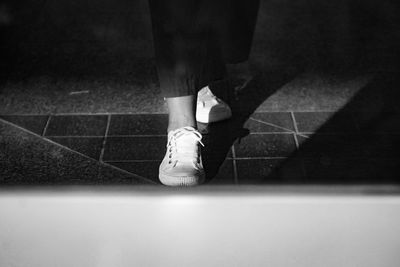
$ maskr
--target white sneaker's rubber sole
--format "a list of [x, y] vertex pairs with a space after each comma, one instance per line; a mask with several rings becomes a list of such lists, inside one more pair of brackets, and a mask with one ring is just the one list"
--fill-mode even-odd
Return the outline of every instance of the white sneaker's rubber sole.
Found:
[[205, 175], [204, 172], [200, 173], [199, 176], [174, 176], [168, 175], [160, 171], [159, 175], [159, 179], [162, 184], [169, 186], [194, 186], [199, 185], [203, 183], [205, 179]]

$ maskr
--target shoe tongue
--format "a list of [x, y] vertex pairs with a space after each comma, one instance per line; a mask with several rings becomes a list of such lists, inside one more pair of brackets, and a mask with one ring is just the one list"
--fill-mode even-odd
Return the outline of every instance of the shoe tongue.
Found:
[[170, 131], [171, 135], [175, 135], [176, 141], [176, 142], [180, 144], [177, 146], [184, 150], [189, 149], [194, 147], [192, 146], [197, 146], [198, 140], [196, 139], [197, 131], [192, 127], [184, 127], [171, 132]]
[[196, 140], [195, 136], [198, 136], [201, 140], [201, 136], [196, 129], [190, 126], [186, 126], [188, 127], [184, 127], [168, 132], [168, 139], [170, 139], [173, 135], [178, 140]]
[[[180, 129], [178, 130], [180, 131], [175, 132], [175, 137], [180, 141], [182, 140], [183, 143], [187, 142], [191, 140], [193, 141], [197, 141], [196, 140], [194, 137], [196, 134], [196, 130], [192, 127], [185, 127]], [[192, 142], [188, 142], [190, 143]]]

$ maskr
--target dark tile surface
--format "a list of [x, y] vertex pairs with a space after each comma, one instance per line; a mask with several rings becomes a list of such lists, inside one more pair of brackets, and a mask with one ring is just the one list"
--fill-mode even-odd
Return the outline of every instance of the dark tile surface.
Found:
[[231, 158], [232, 158], [232, 154], [231, 149], [232, 144], [230, 140], [222, 136], [208, 135], [203, 135], [202, 141], [204, 145], [201, 149], [203, 157], [207, 158], [211, 160], [222, 160], [226, 158], [226, 157]]
[[359, 112], [354, 114], [355, 120], [361, 132], [368, 133], [395, 133], [400, 134], [400, 114], [396, 112]]
[[[134, 174], [138, 175], [150, 180], [157, 184], [160, 184], [158, 177], [158, 169], [161, 161], [133, 161], [131, 162], [109, 162], [108, 164], [115, 166], [128, 172]], [[112, 176], [111, 178], [109, 177], [104, 178], [104, 183], [121, 183], [125, 184], [136, 183], [138, 179], [132, 179], [132, 176], [126, 176], [128, 177], [120, 176]]]
[[207, 161], [203, 161], [204, 169], [205, 167], [207, 185], [208, 184], [220, 185], [227, 184], [235, 184], [234, 175], [233, 164], [233, 160], [227, 159], [222, 162], [222, 164], [219, 162]]
[[370, 183], [374, 184], [385, 183], [400, 183], [400, 158], [385, 159], [373, 158], [327, 158], [322, 157], [320, 158], [306, 159], [304, 162], [305, 169], [307, 177], [307, 183], [328, 184], [363, 184]]
[[400, 157], [400, 134], [371, 134], [366, 136], [367, 143], [363, 143], [367, 156], [369, 157], [376, 158], [374, 157], [389, 158]]
[[214, 160], [221, 160], [221, 163], [225, 157], [232, 158], [231, 148], [237, 138], [245, 136], [249, 134], [248, 130], [238, 126], [231, 120], [227, 120], [221, 122], [209, 124], [202, 124], [198, 123], [199, 127], [199, 131], [202, 133], [203, 137], [202, 141], [205, 146], [202, 150], [204, 157], [211, 158]]
[[34, 115], [0, 115], [0, 118], [10, 122], [28, 130], [40, 135], [42, 135], [44, 129], [48, 119], [48, 116]]
[[300, 183], [304, 180], [304, 176], [301, 161], [295, 161], [287, 162], [283, 159], [243, 159], [241, 160], [236, 160], [237, 169], [239, 184], [275, 184], [296, 183]]
[[166, 149], [167, 137], [163, 136], [159, 137], [157, 136], [155, 137], [111, 137], [107, 138], [104, 154], [103, 161], [137, 160], [162, 160], [165, 154]]
[[101, 167], [99, 171], [98, 179], [101, 181], [102, 185], [152, 185], [156, 185], [153, 181], [149, 180], [145, 180], [142, 178], [132, 174], [120, 171], [121, 170], [114, 169], [110, 167]]
[[[353, 113], [358, 124], [356, 128], [346, 120], [347, 114], [338, 116], [337, 123], [325, 128], [320, 129], [314, 134], [295, 134], [300, 147], [297, 151], [293, 133], [273, 133], [276, 127], [266, 125], [246, 124], [252, 130], [272, 133], [254, 133], [250, 134], [231, 122], [224, 122], [205, 126], [203, 130], [203, 139], [202, 156], [207, 178], [206, 183], [213, 184], [235, 184], [234, 161], [236, 161], [238, 184], [313, 184], [336, 183], [344, 184], [365, 183], [398, 183], [400, 160], [400, 134], [396, 131], [399, 127], [397, 114], [392, 112], [378, 113]], [[166, 115], [140, 115], [114, 115], [110, 125], [110, 134], [116, 135], [107, 138], [103, 159], [116, 168], [98, 163], [104, 138], [99, 133], [105, 131], [107, 116], [100, 115], [70, 116], [54, 116], [49, 122], [50, 133], [72, 136], [48, 136], [49, 139], [72, 150], [66, 149], [5, 122], [1, 123], [1, 131], [0, 142], [2, 149], [0, 156], [1, 172], [1, 184], [129, 184], [158, 183], [158, 167], [164, 155], [167, 138], [157, 127], [166, 122]], [[46, 123], [46, 116], [27, 116], [6, 116], [11, 122], [41, 134]], [[290, 113], [256, 113], [256, 119], [264, 121], [292, 130]], [[332, 114], [326, 113], [314, 112], [312, 113], [297, 113], [303, 122], [297, 125], [306, 132]], [[235, 149], [235, 160], [231, 150], [232, 143]], [[91, 158], [89, 159], [72, 151], [79, 152]], [[350, 132], [340, 132], [342, 128]], [[243, 137], [239, 140], [233, 141], [239, 136]]]
[[107, 124], [107, 116], [103, 115], [59, 115], [57, 116], [51, 116], [50, 120], [45, 136], [104, 136], [106, 130]]
[[258, 112], [253, 114], [252, 114], [245, 124], [244, 127], [249, 129], [251, 133], [260, 132], [293, 132], [294, 130], [293, 121], [290, 112], [269, 112], [271, 113], [263, 112]]
[[235, 147], [236, 157], [286, 157], [296, 150], [296, 146], [294, 138], [292, 134], [250, 134], [240, 140], [240, 143], [238, 142], [235, 143]]
[[327, 156], [334, 157], [346, 155], [348, 157], [361, 157], [366, 156], [365, 146], [364, 148], [363, 144], [367, 142], [364, 136], [354, 135], [341, 135], [315, 134], [310, 136], [306, 143], [303, 143], [299, 150], [298, 155], [302, 157], [316, 157]]
[[357, 158], [374, 157], [397, 157], [400, 146], [399, 142], [398, 135], [364, 134], [313, 134], [306, 142], [302, 144], [297, 155], [301, 157], [317, 158], [322, 157], [328, 157], [332, 158], [337, 157]]
[[99, 160], [100, 155], [104, 138], [102, 137], [50, 137], [48, 138], [55, 142], [67, 147], [75, 151], [77, 151], [83, 154], [96, 160]]
[[112, 115], [110, 125], [108, 136], [118, 135], [167, 135], [168, 119], [167, 114], [138, 114], [136, 115]]
[[[132, 161], [128, 162], [110, 162], [110, 164], [134, 174], [140, 175], [153, 181], [156, 183], [160, 183], [158, 178], [160, 161]], [[211, 163], [204, 166], [206, 171], [207, 183], [212, 184], [234, 184], [233, 166], [232, 160], [225, 160], [222, 165], [215, 163], [215, 166]], [[217, 173], [213, 173], [211, 178], [210, 175], [210, 169], [213, 169], [216, 168]]]
[[[49, 141], [12, 126], [12, 125], [0, 122], [0, 131], [2, 134], [0, 140], [0, 179], [0, 185], [38, 185], [40, 184], [52, 185], [90, 184], [101, 184], [106, 178], [113, 177], [124, 176], [127, 174], [121, 173], [117, 170], [111, 169], [95, 160], [80, 155], [55, 144]], [[133, 175], [131, 179], [137, 179]]]
[[351, 113], [343, 113], [321, 112], [296, 112], [294, 114], [297, 126], [299, 132], [307, 132], [330, 133], [339, 133], [356, 132], [357, 128]]
[[300, 149], [301, 149], [303, 145], [309, 141], [310, 141], [310, 137], [313, 135], [309, 134], [297, 134], [296, 136]]

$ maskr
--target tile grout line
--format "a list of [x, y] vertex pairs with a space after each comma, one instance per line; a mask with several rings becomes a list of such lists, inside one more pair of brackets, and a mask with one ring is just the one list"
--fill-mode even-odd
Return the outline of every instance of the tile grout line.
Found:
[[[40, 138], [58, 147], [60, 147], [64, 149], [87, 159], [97, 162], [97, 161], [90, 157], [82, 153], [72, 149], [59, 143], [52, 140], [44, 136], [41, 136], [38, 134], [22, 127], [20, 126], [7, 121], [0, 118], [0, 122], [2, 122], [6, 124], [11, 125], [16, 128], [19, 129], [24, 132], [28, 133], [32, 135]], [[117, 167], [111, 164], [104, 162], [100, 163], [111, 168], [135, 177], [136, 178], [141, 179], [152, 184], [156, 184], [155, 182], [147, 178], [134, 173], [132, 173]]]
[[290, 112], [292, 120], [292, 121], [295, 131], [296, 135], [297, 134], [299, 133], [297, 125], [297, 122], [295, 118], [294, 113], [293, 111]]
[[[293, 133], [294, 131], [290, 129], [288, 129], [284, 127], [279, 126], [271, 123], [265, 122], [261, 120], [260, 120], [250, 117], [251, 120], [264, 124], [270, 126], [280, 129], [285, 130], [285, 132], [275, 132], [278, 133]], [[273, 133], [272, 131], [271, 133]]]
[[107, 119], [107, 123], [105, 132], [104, 137], [104, 139], [102, 145], [101, 152], [99, 157], [99, 161], [102, 162], [103, 162], [103, 160], [105, 149], [106, 144], [109, 130], [111, 118], [111, 114], [108, 114]]
[[54, 138], [78, 138], [76, 139], [81, 138], [104, 138], [104, 136], [96, 135], [48, 135], [45, 137]]
[[[38, 134], [22, 127], [20, 126], [7, 121], [0, 118], [0, 122], [2, 122], [8, 125], [11, 125], [16, 128], [22, 131], [47, 141], [48, 142], [58, 147], [60, 147], [74, 154], [80, 155], [80, 156], [93, 161], [97, 162], [97, 161], [90, 157], [82, 153], [65, 146], [46, 137], [41, 136]], [[148, 182], [152, 184], [156, 184], [155, 182], [147, 178], [134, 173], [132, 173], [117, 167], [111, 164], [104, 162], [100, 163], [111, 168], [135, 177], [136, 178], [141, 179]]]
[[48, 127], [50, 123], [51, 118], [51, 114], [50, 116], [49, 114], [44, 128], [41, 136], [44, 137], [47, 131]]
[[300, 146], [299, 147], [299, 142], [297, 137], [298, 131], [297, 124], [295, 119], [294, 114], [293, 112], [290, 112], [292, 120], [292, 122], [294, 126], [295, 132], [294, 131], [293, 135], [295, 142], [297, 150], [299, 150]]
[[[297, 126], [293, 120], [295, 119], [293, 117], [291, 118], [295, 129], [295, 131], [270, 123], [266, 122], [250, 117], [251, 120], [264, 124], [270, 126], [275, 127], [286, 131], [284, 132], [253, 132], [249, 134], [294, 134], [307, 138], [309, 137], [304, 135], [309, 133], [307, 132], [301, 132], [303, 133], [298, 132]], [[290, 112], [292, 117], [293, 116], [292, 112]], [[311, 132], [308, 134], [313, 134], [313, 132]]]
[[146, 112], [129, 113], [119, 112], [114, 113], [112, 112], [101, 112], [97, 113], [85, 112], [70, 113], [66, 112], [65, 113], [61, 112], [60, 113], [34, 114], [29, 113], [5, 114], [0, 114], [0, 115], [5, 116], [50, 116], [48, 115], [57, 116], [97, 116], [118, 115], [128, 116], [133, 115], [168, 115], [168, 113], [164, 112], [150, 112], [152, 113]]
[[[49, 137], [60, 138], [102, 138], [105, 136], [103, 135], [48, 135]], [[116, 138], [118, 137], [123, 138], [139, 138], [158, 137], [165, 137], [168, 135], [107, 135], [107, 137], [111, 137]]]
[[233, 176], [234, 180], [234, 184], [238, 185], [239, 183], [237, 171], [236, 156], [235, 148], [234, 147], [234, 143], [231, 147], [232, 156], [233, 172], [234, 178]]
[[[299, 134], [298, 128], [297, 126], [297, 122], [295, 118], [294, 112], [293, 111], [289, 112], [291, 113], [292, 120], [294, 127], [295, 130], [294, 137], [296, 145], [298, 152], [300, 149], [300, 147], [298, 139], [298, 135], [302, 136], [304, 135]], [[301, 168], [303, 177], [305, 178], [307, 177], [306, 173], [306, 169], [304, 164], [304, 160], [302, 158], [301, 160]]]

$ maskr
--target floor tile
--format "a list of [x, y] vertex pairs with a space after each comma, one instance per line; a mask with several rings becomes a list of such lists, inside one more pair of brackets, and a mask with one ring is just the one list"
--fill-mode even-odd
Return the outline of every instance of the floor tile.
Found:
[[367, 135], [366, 142], [362, 144], [364, 145], [364, 149], [368, 157], [376, 158], [378, 157], [383, 158], [387, 158], [400, 157], [400, 134], [371, 134]]
[[101, 182], [102, 185], [155, 185], [157, 184], [146, 177], [143, 177], [147, 180], [144, 180], [143, 178], [131, 173], [119, 170], [109, 166], [101, 166], [103, 167], [99, 168], [99, 173], [98, 178]]
[[[301, 157], [310, 157], [310, 158], [323, 156], [330, 157], [346, 156], [347, 157], [363, 157], [367, 156], [365, 148], [365, 144], [368, 144], [368, 140], [365, 136], [355, 135], [333, 134], [315, 134], [310, 136], [307, 140], [307, 142], [303, 143], [300, 147], [298, 154]], [[304, 139], [300, 137], [300, 141]]]
[[137, 160], [162, 160], [165, 154], [166, 148], [167, 137], [161, 136], [157, 136], [153, 137], [111, 137], [107, 138], [104, 154], [103, 160], [106, 161]]
[[236, 157], [240, 158], [243, 157], [286, 157], [296, 150], [295, 140], [292, 134], [250, 134], [239, 141], [235, 143], [235, 149]]
[[360, 112], [354, 114], [355, 119], [358, 126], [361, 132], [368, 133], [395, 133], [400, 134], [400, 114], [396, 112], [368, 112], [360, 113]]
[[167, 114], [138, 114], [136, 115], [112, 115], [110, 125], [108, 136], [122, 135], [167, 135], [168, 119]]
[[384, 134], [313, 134], [306, 142], [302, 144], [297, 155], [301, 157], [317, 158], [322, 157], [332, 158], [339, 157], [353, 158], [380, 157], [397, 157], [400, 146], [399, 135]]
[[337, 133], [357, 132], [357, 128], [352, 116], [352, 114], [343, 113], [321, 112], [296, 112], [294, 114], [296, 122], [297, 127], [299, 132]]
[[113, 165], [128, 172], [139, 175], [148, 179], [149, 179], [158, 184], [160, 184], [158, 177], [159, 171], [159, 166], [161, 162], [162, 161], [132, 161], [130, 162], [110, 162], [109, 164]]
[[0, 118], [10, 122], [28, 130], [40, 135], [42, 135], [44, 129], [48, 119], [48, 116], [36, 115], [0, 115]]
[[104, 138], [102, 137], [49, 137], [49, 139], [53, 141], [69, 148], [73, 150], [81, 153], [96, 160], [99, 160], [100, 155]]
[[252, 114], [245, 124], [244, 127], [249, 129], [251, 133], [262, 132], [293, 132], [294, 130], [293, 121], [290, 113], [286, 112], [272, 112], [268, 113], [264, 112], [258, 112], [253, 114]]
[[287, 161], [284, 159], [244, 159], [240, 160], [236, 160], [239, 184], [279, 184], [296, 183], [300, 183], [304, 181], [303, 169], [302, 168], [301, 161]]
[[232, 154], [231, 150], [232, 142], [228, 139], [227, 138], [223, 139], [223, 136], [217, 136], [203, 135], [202, 141], [204, 145], [201, 149], [203, 157], [206, 157], [214, 160], [225, 159], [226, 157], [231, 158], [232, 158]]
[[232, 158], [231, 148], [237, 138], [243, 137], [249, 135], [249, 130], [238, 126], [232, 120], [222, 121], [224, 122], [213, 123], [208, 125], [202, 124], [197, 124], [201, 127], [199, 129], [203, 136], [202, 142], [203, 142], [205, 146], [202, 149], [203, 154], [207, 156], [219, 159], [227, 157]]
[[[0, 132], [4, 133], [0, 139], [0, 170], [0, 185], [63, 185], [102, 184], [103, 180], [110, 176], [126, 175], [119, 171], [111, 169], [107, 171], [108, 167], [90, 158], [81, 155], [57, 145], [50, 141], [39, 137], [6, 123], [0, 122]], [[103, 177], [99, 179], [101, 173]]]
[[319, 158], [317, 159], [308, 159], [304, 160], [304, 164], [308, 183], [325, 184], [363, 184], [370, 183], [374, 184], [395, 183], [399, 183], [400, 171], [400, 158], [385, 159], [367, 158]]
[[222, 165], [220, 162], [210, 161], [203, 161], [203, 163], [206, 173], [206, 183], [209, 184], [217, 185], [230, 184], [230, 185], [235, 184], [234, 174], [233, 167], [233, 160], [227, 159], [222, 162]]
[[49, 124], [45, 136], [104, 136], [106, 130], [107, 124], [107, 116], [103, 115], [59, 115], [57, 116], [51, 116]]
[[[159, 179], [159, 166], [162, 161], [131, 161], [129, 162], [108, 162], [110, 164], [134, 174], [136, 174], [149, 179], [156, 183], [160, 184]], [[207, 184], [234, 184], [234, 180], [232, 160], [226, 160], [220, 165], [215, 166], [211, 163], [205, 164], [204, 168], [205, 168], [207, 178], [206, 181]], [[209, 172], [216, 167], [216, 173], [213, 173], [211, 178]]]
[[300, 148], [306, 143], [310, 140], [312, 135], [310, 134], [298, 134], [296, 135], [297, 141], [298, 143]]

